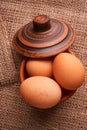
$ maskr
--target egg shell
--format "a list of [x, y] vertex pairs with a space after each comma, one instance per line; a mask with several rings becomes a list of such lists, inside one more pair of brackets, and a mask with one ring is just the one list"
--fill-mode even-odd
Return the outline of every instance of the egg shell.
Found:
[[65, 53], [60, 53], [60, 54], [56, 56], [53, 62], [53, 74], [56, 81], [64, 88], [70, 90], [74, 90], [81, 86], [84, 81], [85, 77], [85, 73], [84, 68], [81, 62], [76, 56], [69, 53], [63, 52]]
[[44, 109], [50, 108], [54, 106], [60, 101], [62, 94], [61, 89], [57, 82], [52, 79], [48, 77], [42, 76], [33, 76], [29, 78], [28, 78], [22, 82], [21, 86], [20, 87], [20, 92], [25, 101], [31, 105], [31, 106]]
[[26, 70], [29, 76], [44, 76], [51, 77], [52, 75], [52, 58], [38, 58], [40, 59], [34, 58], [29, 58], [29, 59], [26, 64]]

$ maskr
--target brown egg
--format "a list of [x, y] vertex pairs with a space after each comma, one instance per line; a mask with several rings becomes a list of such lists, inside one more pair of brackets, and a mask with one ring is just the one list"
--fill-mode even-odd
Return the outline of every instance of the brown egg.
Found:
[[60, 101], [62, 93], [61, 95], [61, 89], [57, 82], [52, 79], [48, 77], [42, 76], [33, 76], [29, 78], [28, 78], [22, 82], [21, 86], [20, 87], [20, 92], [22, 96], [25, 100], [27, 102], [32, 106], [39, 108], [46, 109], [46, 108], [50, 108], [54, 106]]
[[76, 56], [69, 53], [60, 53], [60, 54], [56, 56], [53, 62], [53, 74], [56, 80], [63, 88], [71, 90], [74, 90], [81, 86], [84, 81], [85, 77], [85, 73], [84, 68], [81, 62]]
[[36, 59], [32, 58], [34, 59], [30, 58], [29, 59], [26, 64], [26, 70], [29, 76], [46, 76], [51, 77], [52, 75], [52, 58], [41, 58], [43, 59], [39, 58], [39, 59], [34, 58]]

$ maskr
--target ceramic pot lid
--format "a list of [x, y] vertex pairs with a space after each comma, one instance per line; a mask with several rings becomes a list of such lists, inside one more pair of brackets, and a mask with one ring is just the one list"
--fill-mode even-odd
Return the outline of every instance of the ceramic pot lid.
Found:
[[50, 19], [48, 16], [44, 15], [38, 15], [40, 16], [36, 16], [33, 21], [27, 24], [20, 29], [18, 31], [15, 35], [13, 39], [13, 44], [16, 50], [21, 54], [27, 57], [37, 58], [46, 57], [52, 56], [57, 54], [63, 51], [64, 51], [69, 48], [69, 46], [73, 43], [74, 39], [74, 34], [73, 30], [70, 26], [63, 22], [59, 21], [55, 19]]

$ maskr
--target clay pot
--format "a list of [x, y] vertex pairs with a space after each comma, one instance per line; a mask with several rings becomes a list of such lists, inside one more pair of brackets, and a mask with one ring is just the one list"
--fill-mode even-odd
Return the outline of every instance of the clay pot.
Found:
[[[24, 26], [20, 29], [18, 30], [13, 39], [13, 45], [16, 51], [24, 56], [26, 56], [25, 57], [21, 63], [20, 68], [20, 82], [22, 83], [28, 76], [25, 67], [27, 60], [29, 57], [32, 58], [40, 58], [49, 57], [57, 55], [57, 54], [65, 51], [74, 43], [75, 35], [73, 30], [72, 27], [64, 22], [56, 20], [57, 19], [50, 19], [48, 16], [44, 15], [41, 15], [37, 16], [29, 23]], [[63, 89], [62, 89], [62, 92], [63, 94], [60, 102], [64, 101], [74, 94], [74, 92], [77, 90], [71, 91]], [[68, 51], [69, 53], [73, 53], [69, 50]]]

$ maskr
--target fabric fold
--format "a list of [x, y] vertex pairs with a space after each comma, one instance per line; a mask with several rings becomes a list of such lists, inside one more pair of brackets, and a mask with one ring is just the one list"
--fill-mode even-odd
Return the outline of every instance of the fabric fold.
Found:
[[10, 43], [8, 39], [8, 34], [6, 29], [5, 22], [4, 23], [0, 14], [0, 86], [2, 86], [2, 85], [14, 82], [14, 80], [16, 76], [16, 70], [14, 62], [12, 55]]

